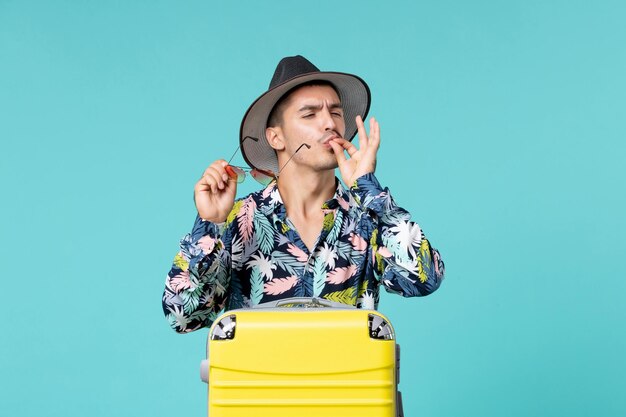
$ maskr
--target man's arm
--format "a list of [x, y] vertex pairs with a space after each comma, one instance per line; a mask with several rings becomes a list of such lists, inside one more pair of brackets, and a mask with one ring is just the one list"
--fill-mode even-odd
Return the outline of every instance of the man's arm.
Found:
[[375, 263], [374, 272], [376, 276], [388, 291], [400, 294], [406, 297], [428, 295], [439, 287], [444, 277], [445, 267], [438, 251], [432, 247], [418, 224], [412, 221], [409, 213], [395, 203], [388, 190], [381, 187], [373, 173], [358, 178], [350, 190], [357, 202], [370, 215], [363, 221], [374, 222], [372, 236], [370, 242]]
[[237, 184], [225, 168], [229, 165], [223, 160], [217, 160], [206, 169], [194, 188], [194, 198], [198, 214], [192, 232], [181, 240], [180, 249], [167, 276], [162, 301], [163, 310], [171, 326], [179, 333], [188, 332], [210, 325], [226, 304], [230, 277], [230, 240], [224, 236], [233, 236], [227, 232], [233, 218], [232, 213], [235, 206], [235, 199]]
[[179, 333], [190, 332], [210, 325], [226, 304], [230, 279], [230, 253], [227, 242], [222, 239], [224, 224], [218, 224], [203, 220], [198, 216], [191, 233], [183, 237], [180, 243], [180, 250], [174, 259], [173, 264], [167, 276], [162, 301], [163, 311], [172, 328]]
[[[444, 276], [444, 266], [438, 251], [432, 247], [417, 224], [411, 221], [409, 213], [395, 204], [387, 188], [383, 190], [374, 175], [377, 154], [380, 144], [380, 125], [374, 118], [370, 119], [369, 135], [366, 131], [362, 118], [358, 115], [356, 119], [359, 141], [359, 148], [343, 138], [334, 139], [329, 142], [334, 151], [343, 181], [349, 186], [352, 194], [365, 211], [371, 214], [370, 222], [376, 223], [372, 228], [372, 238], [370, 243], [374, 251], [373, 256], [376, 262], [374, 273], [387, 290], [407, 296], [416, 296], [430, 294], [438, 288]], [[344, 151], [348, 153], [349, 159], [345, 156]]]

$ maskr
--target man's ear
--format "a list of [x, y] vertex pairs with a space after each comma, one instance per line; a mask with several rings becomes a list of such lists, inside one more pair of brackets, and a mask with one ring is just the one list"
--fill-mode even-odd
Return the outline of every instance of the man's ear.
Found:
[[284, 150], [285, 146], [282, 134], [280, 127], [268, 127], [265, 134], [268, 142], [271, 147], [276, 150]]

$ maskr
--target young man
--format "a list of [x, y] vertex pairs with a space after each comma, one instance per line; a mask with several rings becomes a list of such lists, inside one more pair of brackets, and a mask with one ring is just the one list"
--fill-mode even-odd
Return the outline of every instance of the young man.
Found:
[[[224, 160], [213, 161], [195, 186], [195, 201], [198, 213], [192, 232], [182, 239], [179, 252], [167, 277], [162, 301], [164, 312], [171, 326], [178, 332], [190, 332], [210, 325], [221, 310], [239, 308], [287, 297], [319, 297], [373, 310], [378, 304], [380, 284], [388, 291], [408, 297], [428, 295], [438, 288], [444, 276], [444, 265], [437, 250], [431, 247], [418, 225], [410, 220], [410, 214], [395, 204], [387, 189], [382, 188], [374, 175], [380, 139], [379, 123], [370, 118], [368, 135], [363, 122], [370, 106], [370, 92], [364, 81], [355, 75], [333, 72], [322, 72], [301, 56], [285, 58], [278, 64], [268, 90], [251, 105], [242, 122], [240, 137], [241, 150], [255, 177], [271, 174], [276, 178], [264, 189], [236, 201], [237, 175], [244, 174]], [[337, 166], [348, 191], [334, 177]], [[350, 142], [358, 130], [359, 148]]]

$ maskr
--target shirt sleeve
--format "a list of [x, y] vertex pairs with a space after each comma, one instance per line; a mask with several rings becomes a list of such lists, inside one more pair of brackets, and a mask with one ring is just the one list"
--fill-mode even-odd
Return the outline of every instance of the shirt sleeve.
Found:
[[350, 189], [358, 204], [368, 212], [368, 220], [373, 222], [370, 242], [374, 266], [374, 274], [387, 291], [407, 297], [428, 295], [438, 289], [444, 277], [445, 267], [438, 251], [432, 247], [419, 225], [411, 220], [411, 215], [405, 210], [397, 205], [390, 194], [388, 188], [383, 188], [372, 173], [359, 177]]
[[180, 250], [175, 257], [171, 268], [166, 278], [165, 287], [162, 299], [162, 305], [165, 316], [173, 329], [180, 333], [190, 332], [211, 325], [226, 304], [229, 292], [230, 272], [230, 253], [228, 246], [230, 242], [225, 237], [228, 228], [224, 223], [218, 224], [204, 220], [197, 216], [192, 232], [184, 236], [180, 242]]

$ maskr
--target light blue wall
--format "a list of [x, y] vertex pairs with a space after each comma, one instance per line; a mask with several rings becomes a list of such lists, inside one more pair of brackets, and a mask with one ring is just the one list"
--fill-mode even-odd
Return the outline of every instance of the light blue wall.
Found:
[[[235, 148], [241, 118], [248, 105], [265, 89], [280, 57], [301, 53], [323, 69], [356, 73], [366, 79], [373, 91], [372, 113], [381, 121], [382, 141], [377, 174], [400, 205], [409, 209], [446, 260], [447, 279], [437, 294], [423, 299], [404, 299], [384, 293], [381, 308], [394, 322], [404, 354], [402, 381], [407, 416], [626, 416], [626, 346], [625, 189], [626, 5], [620, 1], [406, 1], [402, 2], [48, 1], [0, 0], [0, 228], [1, 283], [0, 416], [197, 416], [205, 414], [206, 392], [198, 377], [198, 364], [204, 353], [205, 332], [181, 336], [170, 330], [159, 307], [163, 283], [180, 237], [190, 229], [194, 218], [192, 187], [206, 165], [216, 158], [229, 156]], [[239, 191], [253, 190], [252, 182]]]

